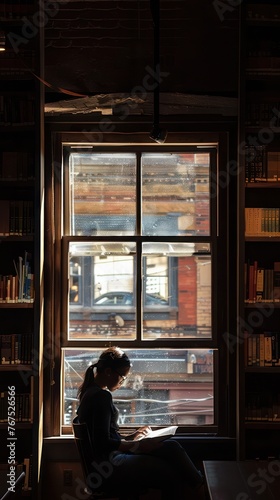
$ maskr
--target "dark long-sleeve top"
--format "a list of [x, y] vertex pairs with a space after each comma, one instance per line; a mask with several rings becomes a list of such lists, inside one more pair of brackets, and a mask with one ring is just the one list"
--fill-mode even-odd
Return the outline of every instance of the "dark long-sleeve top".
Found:
[[102, 389], [96, 385], [92, 385], [84, 394], [77, 412], [78, 416], [80, 422], [86, 422], [92, 439], [92, 443], [96, 452], [98, 458], [103, 459], [107, 458], [111, 452], [119, 448], [121, 437], [118, 431], [119, 430], [118, 421], [118, 411], [113, 402], [111, 393], [107, 390]]

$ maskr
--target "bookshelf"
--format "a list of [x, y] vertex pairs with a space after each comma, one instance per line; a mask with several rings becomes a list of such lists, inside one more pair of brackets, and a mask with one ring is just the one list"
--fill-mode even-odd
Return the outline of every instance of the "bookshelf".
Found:
[[239, 439], [238, 454], [239, 459], [279, 459], [280, 431], [280, 396], [279, 392], [280, 374], [280, 286], [279, 278], [280, 260], [279, 246], [280, 238], [280, 160], [280, 10], [279, 1], [245, 1], [241, 6], [241, 41], [240, 72], [242, 76], [240, 91], [240, 126], [239, 159], [242, 173], [239, 186], [240, 217], [239, 224], [239, 270], [238, 359], [238, 410], [237, 414]]
[[[42, 230], [43, 150], [43, 91], [38, 76], [42, 78], [42, 29], [34, 25], [38, 8], [38, 3], [32, 0], [11, 0], [0, 4], [0, 32], [5, 35], [6, 50], [0, 54], [0, 253], [0, 440], [2, 445], [0, 451], [0, 469], [9, 471], [11, 459], [15, 462], [18, 472], [25, 469], [27, 473], [22, 496], [34, 499], [38, 498], [38, 482], [40, 462], [39, 419], [40, 385], [39, 376], [39, 356], [42, 334], [42, 284], [39, 279], [43, 260]], [[34, 26], [33, 36], [24, 37], [27, 22]], [[14, 450], [6, 445], [14, 442]]]

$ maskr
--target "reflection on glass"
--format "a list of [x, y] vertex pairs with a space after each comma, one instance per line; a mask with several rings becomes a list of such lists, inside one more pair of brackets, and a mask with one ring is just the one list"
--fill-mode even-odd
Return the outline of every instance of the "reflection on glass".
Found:
[[69, 248], [69, 271], [70, 275], [69, 304], [69, 339], [101, 339], [112, 338], [135, 339], [136, 327], [135, 274], [135, 243], [127, 242], [118, 243], [104, 242], [71, 242]]
[[74, 257], [70, 260], [69, 279], [69, 302], [73, 304], [81, 304], [82, 300], [82, 295], [81, 297], [82, 289], [82, 259], [79, 257]]
[[209, 196], [210, 162], [209, 153], [143, 153], [142, 158], [142, 204], [143, 208], [142, 221], [142, 235], [194, 235], [201, 236], [210, 234], [209, 203]]
[[[213, 350], [201, 349], [127, 349], [126, 351], [133, 364], [131, 373], [120, 389], [113, 393], [113, 398], [119, 410], [119, 424], [127, 426], [156, 425], [181, 425], [186, 426], [211, 425], [215, 423], [214, 412], [214, 397]], [[86, 368], [98, 358], [101, 352], [100, 350], [78, 350], [64, 349], [64, 396], [63, 421], [64, 425], [70, 425], [74, 417], [78, 402], [76, 398], [78, 388], [82, 381]]]
[[[142, 221], [142, 235], [148, 235], [205, 236], [210, 234], [210, 158], [209, 153], [196, 153], [142, 153], [141, 158], [141, 177], [142, 199], [138, 206], [143, 206], [141, 215]], [[71, 234], [83, 236], [122, 235], [134, 235], [136, 231], [136, 188], [137, 178], [136, 171], [137, 157], [136, 153], [86, 153], [72, 152], [69, 159], [70, 175], [70, 218]]]
[[136, 206], [135, 202], [136, 190], [136, 155], [126, 153], [80, 153], [76, 152], [70, 154], [70, 191], [71, 223], [71, 234], [85, 236], [114, 234], [119, 235], [135, 234], [135, 216]]

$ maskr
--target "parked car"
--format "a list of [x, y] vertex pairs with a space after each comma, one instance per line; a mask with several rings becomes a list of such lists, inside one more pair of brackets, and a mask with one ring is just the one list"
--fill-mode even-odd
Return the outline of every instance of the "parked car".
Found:
[[[107, 306], [117, 306], [134, 305], [134, 296], [132, 292], [120, 291], [111, 291], [113, 292], [108, 292], [101, 295], [94, 300], [94, 305]], [[145, 306], [162, 305], [168, 306], [168, 301], [161, 296], [147, 293], [145, 296]]]

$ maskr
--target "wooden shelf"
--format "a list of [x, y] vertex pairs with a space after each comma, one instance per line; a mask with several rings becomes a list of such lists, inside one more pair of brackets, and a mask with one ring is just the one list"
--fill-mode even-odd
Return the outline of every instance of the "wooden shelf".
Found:
[[246, 183], [246, 184], [245, 188], [248, 189], [261, 189], [259, 188], [266, 189], [276, 188], [279, 189], [280, 187], [280, 182], [272, 181], [266, 181], [262, 182], [256, 182]]
[[[279, 48], [280, 6], [273, 1], [252, 2], [243, 2], [240, 10], [241, 22], [240, 72], [242, 76], [240, 84], [241, 120], [239, 144], [246, 144], [248, 152], [240, 151], [239, 159], [244, 167], [239, 183], [240, 215], [239, 276], [240, 282], [244, 284], [244, 264], [251, 265], [256, 262], [258, 269], [263, 269], [264, 274], [254, 275], [254, 279], [259, 278], [258, 286], [263, 289], [265, 297], [278, 297], [269, 293], [274, 286], [275, 276], [265, 272], [269, 270], [275, 272], [274, 263], [278, 261], [280, 232], [261, 232], [261, 228], [253, 225], [253, 231], [246, 233], [246, 228], [252, 229], [246, 219], [246, 209], [255, 208], [279, 208], [280, 181], [277, 177], [277, 157], [273, 158], [268, 154], [278, 152], [280, 145], [280, 135], [278, 131], [278, 116], [276, 112], [280, 97], [279, 85], [280, 81], [280, 53]], [[260, 342], [262, 332], [275, 332], [279, 332], [280, 301], [247, 302], [243, 299], [257, 295], [249, 295], [247, 289], [251, 284], [248, 271], [247, 276], [246, 289], [240, 289], [239, 316], [252, 334], [239, 345], [239, 381], [238, 385], [240, 406], [238, 415], [239, 431], [239, 458], [245, 460], [253, 456], [273, 456], [278, 437], [266, 440], [270, 430], [278, 436], [280, 428], [280, 421], [258, 420], [246, 420], [246, 417], [265, 416], [269, 413], [250, 413], [251, 407], [261, 411], [268, 407], [272, 412], [272, 407], [277, 408], [271, 416], [279, 412], [278, 389], [280, 378], [280, 366], [245, 365], [250, 360], [263, 359], [262, 355], [265, 344]], [[266, 131], [272, 133], [266, 142]], [[263, 214], [265, 223], [269, 220]], [[259, 232], [253, 233], [255, 227]], [[255, 338], [256, 342], [250, 340]]]
[[4, 179], [0, 178], [0, 188], [5, 188], [9, 187], [18, 189], [33, 188], [34, 188], [34, 185], [35, 181], [31, 179]]
[[5, 309], [32, 309], [34, 306], [34, 302], [30, 303], [0, 303], [0, 308]]
[[246, 422], [245, 425], [246, 429], [254, 429], [273, 430], [280, 429], [280, 422], [270, 421], [249, 421], [251, 422]]
[[[16, 433], [18, 429], [22, 429], [22, 430], [26, 429], [30, 429], [33, 427], [33, 423], [29, 422], [15, 422], [15, 431]], [[7, 429], [8, 422], [0, 422], [0, 430]]]
[[267, 373], [271, 374], [272, 373], [280, 374], [280, 366], [266, 366], [262, 367], [258, 366], [249, 366], [245, 368], [245, 373], [259, 373], [263, 374]]
[[30, 123], [22, 124], [18, 123], [13, 125], [8, 123], [6, 124], [1, 123], [0, 126], [0, 130], [1, 134], [6, 132], [10, 134], [13, 133], [32, 132], [34, 132], [35, 124]]
[[[43, 200], [41, 196], [43, 179], [42, 155], [43, 121], [43, 86], [34, 73], [41, 77], [41, 55], [43, 51], [43, 26], [37, 29], [27, 45], [21, 44], [18, 54], [14, 51], [12, 46], [8, 43], [1, 59], [0, 78], [1, 110], [0, 133], [0, 144], [1, 168], [3, 176], [0, 180], [0, 193], [6, 217], [3, 221], [0, 239], [2, 270], [8, 276], [14, 276], [16, 272], [13, 261], [20, 267], [20, 256], [24, 260], [27, 252], [30, 263], [29, 273], [36, 277], [42, 266], [43, 253], [40, 221], [34, 208], [36, 198], [39, 211]], [[38, 431], [36, 416], [38, 405], [39, 384], [35, 376], [35, 365], [23, 362], [19, 364], [0, 364], [1, 391], [8, 391], [8, 384], [15, 382], [17, 395], [27, 392], [27, 382], [29, 387], [29, 401], [24, 397], [24, 403], [29, 404], [31, 392], [33, 397], [30, 413], [32, 421], [15, 421], [15, 431], [18, 436], [16, 453], [19, 460], [33, 456], [33, 469], [29, 479], [33, 490], [23, 491], [20, 495], [35, 500], [38, 496], [38, 464], [40, 463], [42, 430]], [[34, 282], [36, 302], [22, 302], [12, 303], [0, 302], [0, 311], [2, 323], [2, 336], [21, 335], [22, 361], [32, 359], [32, 350], [35, 346], [40, 351], [43, 317], [37, 309], [43, 292], [37, 282]], [[38, 7], [33, 0], [13, 0], [0, 7], [0, 26], [6, 34], [12, 31], [16, 35], [20, 34], [26, 18], [31, 20], [37, 13]], [[28, 210], [22, 210], [24, 234], [9, 234], [10, 210], [9, 201], [24, 202], [33, 202], [33, 207]], [[8, 422], [0, 422], [0, 440], [6, 439]], [[0, 455], [2, 463], [6, 458], [6, 452], [3, 446]], [[32, 338], [27, 337], [24, 345], [23, 337], [27, 331]], [[21, 203], [18, 203], [19, 213], [21, 218]], [[23, 219], [28, 214], [28, 225]], [[22, 226], [14, 225], [18, 230]], [[20, 351], [20, 342], [18, 338], [18, 346]], [[7, 401], [2, 401], [5, 407]], [[32, 219], [32, 227], [29, 223]]]
[[0, 241], [1, 243], [8, 242], [30, 242], [34, 241], [34, 236], [32, 235], [21, 235], [23, 236], [17, 235], [13, 235], [9, 236], [0, 236]]
[[32, 364], [0, 364], [0, 372], [3, 371], [18, 371], [22, 370], [27, 371], [33, 371], [33, 367]]
[[270, 301], [272, 302], [245, 302], [244, 306], [247, 308], [261, 309], [262, 308], [271, 307], [271, 306], [276, 309], [279, 308], [280, 308], [280, 302], [276, 302]]
[[280, 242], [280, 236], [245, 236], [245, 242], [264, 242], [275, 243]]
[[264, 27], [264, 28], [268, 27], [272, 27], [279, 28], [280, 26], [280, 18], [274, 18], [276, 19], [271, 18], [263, 19], [257, 19], [248, 18], [246, 21], [247, 26], [250, 27]]
[[246, 79], [249, 80], [260, 80], [258, 81], [265, 80], [273, 80], [277, 81], [280, 80], [280, 68], [279, 70], [271, 71], [253, 69], [251, 70], [246, 70]]

